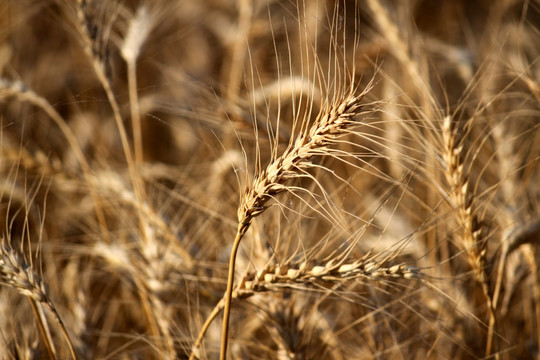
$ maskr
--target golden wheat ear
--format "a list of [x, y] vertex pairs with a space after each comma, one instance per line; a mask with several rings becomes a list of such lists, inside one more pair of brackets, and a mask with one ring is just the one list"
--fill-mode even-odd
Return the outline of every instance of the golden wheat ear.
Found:
[[41, 307], [43, 305], [51, 312], [58, 323], [68, 345], [70, 354], [73, 359], [77, 359], [76, 353], [64, 323], [52, 301], [47, 294], [44, 284], [40, 277], [36, 275], [30, 265], [21, 259], [21, 258], [2, 237], [0, 247], [0, 283], [11, 287], [18, 291], [21, 295], [26, 296], [30, 301], [45, 343], [50, 355], [53, 359], [57, 359], [57, 352], [54, 345], [47, 322]]
[[228, 339], [228, 326], [233, 289], [236, 258], [239, 246], [246, 232], [254, 219], [266, 210], [268, 201], [281, 193], [291, 189], [287, 183], [296, 178], [304, 177], [308, 170], [313, 167], [312, 158], [316, 156], [327, 156], [340, 158], [340, 152], [331, 147], [340, 142], [340, 138], [354, 131], [354, 127], [359, 125], [361, 121], [361, 116], [364, 111], [361, 101], [370, 88], [369, 86], [365, 91], [358, 95], [350, 94], [323, 109], [311, 126], [304, 131], [299, 133], [295, 140], [291, 142], [282, 155], [272, 160], [265, 169], [256, 174], [252, 182], [246, 187], [238, 209], [238, 229], [233, 245], [229, 263], [229, 269], [225, 301], [221, 351], [221, 358], [225, 359], [226, 355]]

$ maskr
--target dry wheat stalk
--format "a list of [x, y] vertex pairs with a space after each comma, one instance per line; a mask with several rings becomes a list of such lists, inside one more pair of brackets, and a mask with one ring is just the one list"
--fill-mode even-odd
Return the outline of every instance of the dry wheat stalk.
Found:
[[[121, 141], [134, 193], [140, 208], [144, 207], [146, 196], [144, 186], [131, 151], [127, 133], [121, 117], [120, 108], [113, 91], [111, 83], [106, 72], [105, 60], [106, 53], [102, 52], [101, 38], [91, 32], [95, 19], [89, 10], [89, 3], [85, 0], [77, 0], [75, 10], [77, 20], [75, 24], [81, 38], [84, 49], [91, 61], [95, 72], [106, 94], [112, 110]], [[145, 313], [150, 323], [153, 335], [157, 338], [160, 333], [167, 339], [163, 352], [173, 359], [175, 352], [172, 339], [169, 333], [168, 322], [163, 320], [163, 316], [159, 313], [161, 309], [153, 305], [160, 303], [155, 294], [151, 294], [142, 282], [137, 286]], [[150, 235], [147, 231], [150, 227], [142, 211], [137, 211], [140, 232], [144, 243], [143, 247], [149, 246]], [[122, 52], [131, 64], [131, 87], [133, 92], [134, 63], [140, 49], [131, 48]], [[137, 141], [137, 159], [142, 162], [142, 145], [140, 137]], [[132, 105], [139, 100], [130, 93]], [[141, 12], [139, 18], [146, 17], [145, 12]], [[132, 115], [139, 112], [132, 107]], [[148, 26], [148, 21], [143, 19], [144, 26]], [[133, 42], [126, 45], [133, 46]], [[136, 44], [140, 47], [142, 43]]]

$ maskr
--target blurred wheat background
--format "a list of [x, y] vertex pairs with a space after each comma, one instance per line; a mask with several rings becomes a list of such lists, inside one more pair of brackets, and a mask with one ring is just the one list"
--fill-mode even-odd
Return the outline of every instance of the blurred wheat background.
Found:
[[229, 359], [540, 359], [540, 252], [540, 3], [536, 0], [407, 1], [389, 0], [179, 0], [175, 1], [115, 0], [0, 0], [0, 359], [217, 359], [225, 341]]

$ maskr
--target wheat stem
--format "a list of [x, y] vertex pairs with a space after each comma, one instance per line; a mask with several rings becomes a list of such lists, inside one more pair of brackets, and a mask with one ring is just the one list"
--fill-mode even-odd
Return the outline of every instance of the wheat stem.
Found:
[[230, 311], [232, 299], [232, 293], [234, 281], [234, 276], [237, 252], [241, 241], [251, 222], [251, 218], [248, 218], [247, 221], [240, 223], [235, 239], [233, 243], [229, 261], [228, 276], [225, 300], [223, 321], [222, 328], [222, 333], [220, 353], [220, 359], [226, 359], [226, 354], [228, 343], [229, 320], [230, 316]]

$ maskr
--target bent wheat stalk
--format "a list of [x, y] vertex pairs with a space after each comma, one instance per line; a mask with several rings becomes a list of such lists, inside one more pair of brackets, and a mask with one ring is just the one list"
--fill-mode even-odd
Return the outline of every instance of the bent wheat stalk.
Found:
[[340, 100], [326, 106], [319, 115], [310, 128], [303, 132], [299, 133], [295, 141], [292, 141], [282, 155], [273, 159], [265, 170], [257, 174], [250, 185], [248, 185], [242, 197], [238, 211], [238, 226], [229, 261], [229, 268], [223, 320], [220, 359], [226, 359], [230, 311], [233, 289], [236, 258], [240, 243], [254, 218], [264, 212], [267, 207], [266, 203], [272, 198], [288, 189], [284, 184], [288, 180], [304, 176], [306, 170], [314, 166], [310, 159], [316, 155], [326, 155], [338, 157], [338, 153], [332, 151], [329, 146], [338, 143], [341, 136], [351, 133], [350, 128], [358, 123], [357, 116], [362, 113], [361, 100], [370, 88], [370, 86], [359, 95], [355, 97], [353, 88]]

